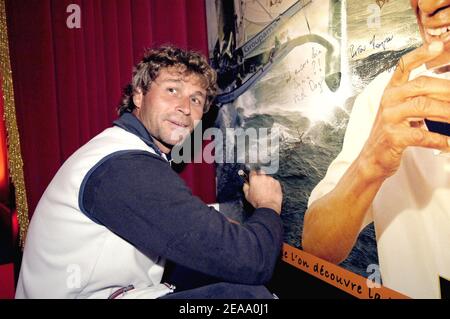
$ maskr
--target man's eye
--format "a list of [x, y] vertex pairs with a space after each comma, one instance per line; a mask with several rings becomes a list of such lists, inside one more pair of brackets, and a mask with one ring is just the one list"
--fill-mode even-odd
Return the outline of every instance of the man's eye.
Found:
[[191, 99], [192, 103], [196, 104], [195, 105], [203, 107], [205, 103], [204, 99], [202, 98], [196, 97], [192, 97]]
[[173, 94], [177, 93], [177, 89], [173, 88], [168, 88], [167, 91], [172, 94]]

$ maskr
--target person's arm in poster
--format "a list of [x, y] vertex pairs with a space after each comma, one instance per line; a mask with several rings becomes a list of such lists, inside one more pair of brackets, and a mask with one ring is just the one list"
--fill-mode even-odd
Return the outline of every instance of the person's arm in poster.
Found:
[[409, 76], [412, 70], [423, 64], [431, 61], [440, 56], [443, 50], [443, 44], [439, 42], [434, 42], [429, 45], [425, 45], [402, 57], [389, 83], [384, 92], [376, 118], [368, 139], [357, 158], [346, 171], [333, 190], [312, 203], [305, 216], [302, 240], [303, 249], [319, 257], [334, 263], [340, 263], [347, 257], [354, 245], [361, 229], [366, 214], [383, 182], [397, 171], [401, 162], [403, 151], [409, 146], [416, 146], [449, 151], [450, 147], [450, 139], [445, 136], [430, 132], [423, 128], [414, 125], [414, 120], [428, 118], [443, 122], [450, 122], [450, 94], [448, 90], [448, 81], [441, 79], [422, 77], [409, 81]]

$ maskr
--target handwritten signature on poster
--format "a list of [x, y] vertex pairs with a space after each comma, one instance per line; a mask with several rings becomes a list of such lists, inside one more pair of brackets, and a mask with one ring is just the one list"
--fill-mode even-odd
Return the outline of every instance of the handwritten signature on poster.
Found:
[[313, 47], [310, 56], [305, 61], [292, 71], [288, 72], [287, 75], [286, 82], [293, 87], [294, 91], [296, 92], [293, 97], [295, 104], [298, 104], [312, 95], [318, 93], [320, 94], [324, 92], [325, 81], [324, 69], [321, 60], [323, 57], [323, 50]]
[[376, 38], [376, 35], [373, 35], [368, 45], [363, 44], [356, 46], [353, 44], [350, 45], [350, 54], [352, 59], [355, 58], [363, 53], [368, 49], [373, 50], [381, 50], [385, 51], [387, 49], [388, 45], [388, 44], [392, 42], [394, 38], [393, 34], [387, 36], [383, 39], [381, 41]]

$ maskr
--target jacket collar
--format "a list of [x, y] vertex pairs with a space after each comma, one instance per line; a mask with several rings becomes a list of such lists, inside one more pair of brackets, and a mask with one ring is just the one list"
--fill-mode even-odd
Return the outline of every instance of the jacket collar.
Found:
[[135, 115], [131, 113], [124, 113], [115, 121], [113, 123], [114, 126], [117, 126], [137, 136], [142, 140], [150, 147], [155, 150], [158, 155], [168, 159], [165, 153], [164, 155], [154, 142], [153, 138], [148, 131]]

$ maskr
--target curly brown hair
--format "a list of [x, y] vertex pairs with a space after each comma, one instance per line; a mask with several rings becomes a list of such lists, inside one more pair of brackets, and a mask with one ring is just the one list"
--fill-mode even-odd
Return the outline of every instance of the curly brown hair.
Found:
[[161, 69], [173, 67], [179, 68], [179, 71], [185, 75], [195, 74], [201, 78], [206, 90], [206, 100], [204, 108], [204, 114], [208, 111], [217, 91], [217, 87], [216, 83], [217, 77], [216, 73], [213, 68], [209, 65], [205, 57], [199, 53], [194, 51], [186, 51], [176, 47], [170, 46], [164, 46], [157, 48], [148, 50], [141, 61], [134, 67], [132, 81], [124, 89], [122, 100], [117, 109], [119, 115], [129, 112], [131, 113], [136, 107], [132, 98], [137, 89], [141, 89], [144, 95], [148, 92], [152, 82], [159, 76]]

